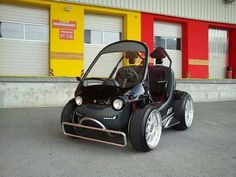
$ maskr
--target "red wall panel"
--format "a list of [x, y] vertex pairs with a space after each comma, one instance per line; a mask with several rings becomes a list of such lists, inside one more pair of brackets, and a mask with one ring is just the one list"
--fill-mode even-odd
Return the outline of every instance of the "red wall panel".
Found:
[[232, 66], [233, 72], [233, 78], [235, 78], [236, 80], [236, 29], [231, 29], [229, 33], [229, 65]]
[[188, 45], [189, 56], [190, 58], [199, 59], [208, 59], [208, 24], [204, 22], [192, 21], [188, 21], [188, 33], [183, 35], [188, 35], [188, 41], [189, 47]]
[[188, 55], [189, 51], [188, 46], [189, 44], [188, 43], [189, 39], [188, 41], [188, 35], [185, 35], [189, 33], [188, 30], [189, 30], [188, 27], [188, 23], [186, 22], [182, 24], [182, 77], [185, 78], [189, 77], [189, 67], [188, 62], [189, 64]]
[[154, 23], [153, 22], [153, 15], [148, 14], [144, 13], [143, 15], [142, 13], [141, 20], [141, 38], [142, 42], [146, 43], [148, 45], [150, 52], [152, 52], [154, 47], [154, 41], [153, 32], [154, 34], [153, 27]]
[[191, 65], [188, 67], [188, 71], [189, 77], [194, 78], [208, 78], [208, 65], [202, 66], [201, 64], [201, 60], [208, 60], [208, 25], [206, 22], [202, 22], [190, 20], [187, 23], [187, 33], [185, 34], [187, 39], [187, 46], [183, 45], [188, 49], [187, 57], [188, 61], [192, 60], [199, 61], [199, 64]]
[[208, 66], [206, 65], [189, 65], [189, 71], [191, 71], [190, 74], [190, 78], [208, 78]]

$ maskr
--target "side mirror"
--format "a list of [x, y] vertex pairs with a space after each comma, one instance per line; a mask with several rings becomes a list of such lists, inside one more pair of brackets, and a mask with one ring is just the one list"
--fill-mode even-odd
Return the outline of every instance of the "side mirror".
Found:
[[81, 80], [81, 78], [80, 77], [76, 77], [76, 80], [80, 82]]

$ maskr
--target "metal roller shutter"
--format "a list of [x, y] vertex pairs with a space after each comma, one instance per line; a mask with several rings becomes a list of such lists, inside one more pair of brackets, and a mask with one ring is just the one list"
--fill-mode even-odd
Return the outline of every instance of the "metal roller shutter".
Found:
[[49, 13], [48, 9], [37, 8], [33, 7], [23, 6], [19, 6], [7, 4], [0, 4], [0, 75], [5, 75], [24, 76], [22, 75], [33, 76], [48, 75], [49, 67], [48, 55], [49, 45], [48, 41], [49, 37]]
[[[182, 76], [182, 53], [181, 49], [182, 37], [182, 26], [179, 24], [170, 23], [160, 22], [158, 21], [154, 23], [154, 27], [155, 47], [160, 46], [166, 49], [166, 50], [172, 59], [172, 68], [174, 71], [175, 75], [177, 78], [181, 78]], [[164, 60], [164, 65], [169, 64], [167, 60]]]
[[113, 16], [104, 15], [96, 14], [85, 14], [85, 29], [89, 29], [100, 30], [109, 31], [122, 32], [122, 19], [121, 17]]
[[[121, 39], [123, 24], [123, 22], [122, 17], [104, 15], [96, 14], [85, 14], [85, 29], [88, 33], [88, 40], [85, 39], [84, 64], [84, 69], [86, 70], [101, 49], [110, 43], [117, 41]], [[100, 76], [105, 75], [106, 72], [108, 68], [107, 66], [111, 66], [111, 65], [115, 66], [114, 60], [108, 60], [107, 58], [106, 63], [103, 63], [99, 64], [99, 69], [96, 74]], [[85, 31], [85, 38], [87, 36]]]
[[228, 32], [227, 30], [215, 29], [209, 29], [209, 78], [214, 79], [224, 79], [226, 74], [226, 68], [228, 64]]

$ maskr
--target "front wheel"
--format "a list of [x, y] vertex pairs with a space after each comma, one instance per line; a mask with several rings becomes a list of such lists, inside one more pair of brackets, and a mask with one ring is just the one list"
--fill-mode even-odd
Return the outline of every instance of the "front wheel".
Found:
[[[75, 123], [77, 122], [77, 118], [76, 111], [77, 105], [75, 101], [75, 99], [71, 99], [64, 107], [61, 114], [61, 125], [63, 121], [64, 122]], [[65, 131], [68, 133], [74, 134], [75, 132], [74, 128], [71, 126], [65, 126]]]
[[129, 135], [132, 146], [138, 151], [145, 152], [147, 152], [155, 148], [158, 144], [159, 143], [162, 131], [162, 121], [160, 113], [155, 107], [148, 105], [146, 107], [142, 109], [138, 109], [134, 112], [133, 113], [130, 119], [129, 128]]
[[176, 95], [175, 106], [175, 115], [178, 121], [179, 119], [180, 123], [174, 126], [173, 128], [179, 130], [185, 130], [189, 128], [192, 125], [194, 113], [193, 103], [193, 99], [192, 98], [187, 92], [177, 91]]

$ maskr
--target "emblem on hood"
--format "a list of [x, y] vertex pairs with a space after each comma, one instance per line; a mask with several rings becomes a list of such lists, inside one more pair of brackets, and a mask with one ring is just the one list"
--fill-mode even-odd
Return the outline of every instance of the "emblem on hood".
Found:
[[118, 117], [116, 116], [112, 116], [114, 117], [105, 117], [102, 119], [107, 120], [114, 120]]

